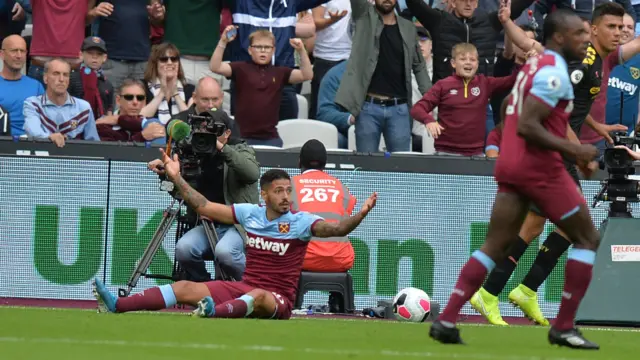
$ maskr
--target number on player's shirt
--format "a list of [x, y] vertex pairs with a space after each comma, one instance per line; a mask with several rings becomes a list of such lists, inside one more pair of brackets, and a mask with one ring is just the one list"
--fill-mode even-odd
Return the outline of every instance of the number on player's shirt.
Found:
[[335, 203], [341, 191], [335, 189], [317, 188], [301, 188], [300, 192], [303, 196], [300, 203], [316, 202], [325, 202], [329, 201]]
[[506, 109], [506, 115], [513, 115], [515, 112], [518, 116], [522, 113], [523, 95], [523, 91], [528, 79], [528, 75], [522, 71], [518, 73], [518, 74], [513, 88], [511, 92], [511, 100]]
[[[573, 94], [567, 74], [562, 72], [562, 68], [555, 66], [544, 66], [533, 74], [533, 79], [529, 93], [552, 108], [556, 106], [560, 100], [569, 100], [573, 99]], [[511, 93], [511, 98], [506, 110], [506, 115], [521, 114], [524, 100], [524, 89], [532, 70], [527, 73], [521, 71], [518, 75]]]

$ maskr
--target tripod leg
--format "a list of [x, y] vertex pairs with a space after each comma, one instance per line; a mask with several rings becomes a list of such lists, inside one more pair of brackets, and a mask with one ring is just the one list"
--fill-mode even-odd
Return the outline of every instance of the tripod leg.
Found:
[[155, 232], [153, 236], [130, 278], [127, 284], [127, 289], [119, 289], [119, 296], [124, 297], [128, 296], [133, 288], [136, 287], [141, 275], [145, 274], [152, 260], [163, 241], [166, 234], [170, 228], [180, 209], [170, 209], [165, 212], [161, 222]]
[[216, 231], [211, 222], [207, 220], [203, 220], [203, 226], [206, 234], [214, 256], [214, 262], [216, 274], [220, 274], [221, 278], [225, 281], [237, 281], [233, 277], [227, 274], [221, 267], [215, 259], [215, 251], [217, 243], [219, 240]]

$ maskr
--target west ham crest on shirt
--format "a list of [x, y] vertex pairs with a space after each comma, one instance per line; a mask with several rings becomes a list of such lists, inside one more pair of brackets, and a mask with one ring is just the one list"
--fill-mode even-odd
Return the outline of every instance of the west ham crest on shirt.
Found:
[[78, 125], [78, 121], [77, 120], [73, 120], [70, 125], [72, 129], [76, 129]]
[[289, 233], [290, 229], [290, 223], [288, 222], [280, 222], [279, 221], [278, 226], [279, 233], [284, 234]]

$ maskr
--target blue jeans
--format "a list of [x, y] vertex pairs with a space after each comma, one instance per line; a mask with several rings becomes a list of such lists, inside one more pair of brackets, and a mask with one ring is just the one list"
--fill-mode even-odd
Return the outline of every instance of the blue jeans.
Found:
[[[180, 265], [190, 276], [191, 280], [196, 281], [205, 281], [209, 279], [204, 260], [214, 260], [214, 255], [208, 241], [206, 234], [202, 225], [198, 225], [182, 236], [178, 241], [176, 245], [175, 252], [176, 259]], [[223, 225], [216, 228], [218, 240], [215, 251], [215, 261], [230, 275], [239, 281], [244, 273], [246, 261], [244, 251], [244, 242], [241, 236], [235, 227]]]
[[392, 106], [386, 106], [375, 104], [371, 102], [365, 102], [355, 124], [356, 147], [358, 152], [372, 153], [379, 152], [380, 137], [383, 133], [386, 146], [387, 152], [410, 151], [411, 134], [412, 120], [409, 115], [409, 108], [406, 103]]
[[340, 132], [338, 132], [338, 147], [341, 149], [348, 149], [348, 137]]

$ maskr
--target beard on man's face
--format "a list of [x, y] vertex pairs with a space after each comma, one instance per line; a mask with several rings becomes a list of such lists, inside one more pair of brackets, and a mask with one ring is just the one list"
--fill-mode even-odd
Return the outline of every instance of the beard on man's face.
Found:
[[394, 10], [395, 6], [395, 2], [388, 0], [384, 0], [382, 1], [376, 1], [375, 4], [377, 11], [384, 15], [386, 15], [390, 13]]

